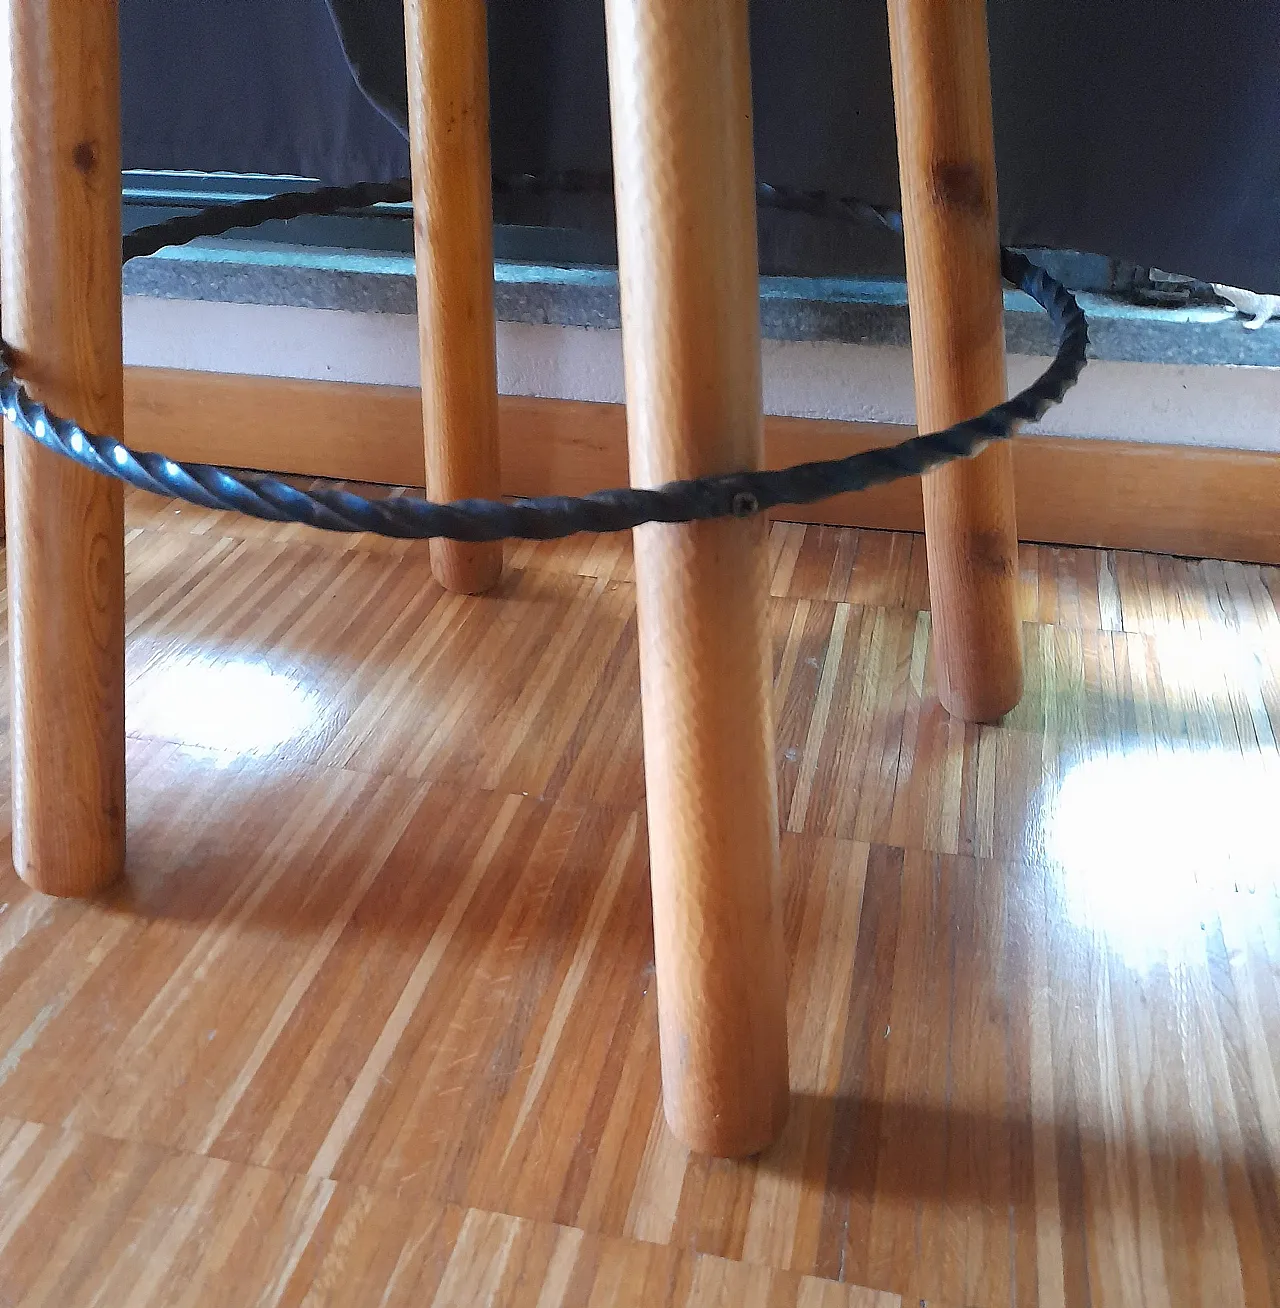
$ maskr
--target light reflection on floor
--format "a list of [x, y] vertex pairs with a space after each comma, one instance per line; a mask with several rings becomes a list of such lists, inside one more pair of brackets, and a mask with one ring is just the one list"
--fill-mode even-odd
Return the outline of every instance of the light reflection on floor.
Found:
[[1167, 690], [1201, 697], [1220, 696], [1229, 691], [1242, 698], [1248, 689], [1269, 681], [1272, 674], [1266, 662], [1274, 649], [1274, 637], [1270, 631], [1206, 625], [1188, 628], [1170, 622], [1157, 631], [1153, 637], [1161, 683]]
[[1203, 953], [1203, 932], [1218, 919], [1235, 920], [1261, 909], [1254, 896], [1272, 897], [1280, 886], [1280, 842], [1276, 841], [1274, 816], [1280, 792], [1280, 757], [1178, 747], [1140, 749], [1090, 758], [1071, 767], [1046, 809], [1046, 852], [1057, 865], [1067, 913], [1076, 924], [1099, 933], [1114, 952], [1137, 971], [1162, 963], [1172, 966]]
[[192, 657], [166, 660], [147, 670], [130, 686], [127, 703], [127, 728], [131, 733], [180, 742], [237, 757], [264, 755], [307, 732], [319, 717], [320, 701], [314, 690], [294, 677], [275, 670], [264, 660], [203, 654]]

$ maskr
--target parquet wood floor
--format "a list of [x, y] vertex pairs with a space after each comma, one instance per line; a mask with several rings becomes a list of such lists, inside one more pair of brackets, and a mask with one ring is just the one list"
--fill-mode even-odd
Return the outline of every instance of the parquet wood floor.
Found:
[[1021, 582], [1028, 678], [1024, 703], [997, 728], [951, 723], [933, 696], [923, 541], [909, 536], [776, 524], [772, 584], [794, 1111], [780, 1143], [745, 1165], [692, 1158], [665, 1133], [660, 1112], [630, 553], [625, 537], [508, 547], [508, 573], [496, 596], [459, 599], [435, 587], [421, 547], [281, 529], [138, 497], [129, 500], [130, 855], [127, 882], [96, 903], [44, 899], [0, 868], [0, 1305], [715, 1305], [1280, 1307], [1280, 750], [1280, 569], [1024, 546]]

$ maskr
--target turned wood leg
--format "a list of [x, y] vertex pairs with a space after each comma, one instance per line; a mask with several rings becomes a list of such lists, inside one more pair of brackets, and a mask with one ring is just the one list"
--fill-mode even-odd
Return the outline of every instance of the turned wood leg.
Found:
[[[419, 323], [427, 489], [432, 499], [497, 498], [500, 494], [493, 276], [492, 197], [485, 0], [405, 0]], [[501, 577], [503, 553], [501, 542], [476, 544], [434, 539], [430, 546], [434, 575], [449, 590], [475, 594], [491, 588]]]
[[[767, 522], [761, 518], [682, 525], [646, 525], [635, 532], [646, 774], [664, 1099], [669, 1126], [689, 1146], [714, 1155], [741, 1156], [761, 1150], [779, 1134], [788, 1112], [785, 974], [780, 926], [778, 833], [767, 604]], [[761, 466], [762, 440], [758, 281], [746, 0], [606, 0], [632, 482], [636, 485]]]
[[[919, 430], [929, 433], [973, 416], [1006, 399], [1002, 290], [999, 271], [996, 186], [986, 14], [983, 0], [888, 0]], [[923, 477], [935, 664], [941, 703], [957, 717], [976, 722], [994, 721], [1018, 704], [1022, 689], [1022, 663], [1017, 598], [1017, 554], [1012, 447], [1000, 442], [976, 458], [948, 465]]]
[[[13, 853], [16, 870], [34, 888], [57, 895], [89, 895], [114, 880], [123, 869], [125, 836], [124, 709], [124, 566], [122, 486], [46, 451], [11, 427], [4, 436], [12, 692]], [[121, 176], [117, 6], [110, 0], [4, 0], [10, 115], [2, 152], [3, 322], [23, 375], [37, 398], [96, 433], [123, 436], [121, 313]]]

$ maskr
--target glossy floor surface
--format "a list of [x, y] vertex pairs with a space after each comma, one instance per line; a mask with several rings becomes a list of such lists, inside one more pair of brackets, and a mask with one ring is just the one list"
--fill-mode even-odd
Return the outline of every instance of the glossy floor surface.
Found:
[[98, 903], [51, 901], [0, 871], [0, 1305], [630, 1305], [1280, 1306], [1280, 571], [1039, 546], [1022, 553], [1027, 695], [1001, 727], [951, 723], [932, 692], [923, 543], [912, 536], [775, 526], [773, 623], [795, 1109], [779, 1144], [747, 1165], [690, 1158], [663, 1130], [659, 1101], [633, 600], [626, 539], [511, 547], [500, 593], [466, 600], [435, 588], [420, 547], [269, 528], [138, 497], [129, 506], [130, 859], [127, 882]]

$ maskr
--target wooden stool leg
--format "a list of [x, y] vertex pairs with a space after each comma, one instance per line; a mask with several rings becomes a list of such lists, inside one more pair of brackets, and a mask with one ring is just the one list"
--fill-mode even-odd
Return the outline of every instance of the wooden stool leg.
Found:
[[[641, 527], [635, 534], [644, 728], [659, 1011], [665, 1107], [673, 1132], [694, 1149], [721, 1156], [744, 1156], [766, 1147], [781, 1129], [789, 1108], [770, 652], [767, 625], [767, 522], [758, 520]], [[747, 0], [606, 0], [632, 483], [640, 485], [761, 465], [761, 384]]]
[[[405, 0], [421, 366], [428, 494], [435, 499], [496, 498], [500, 493], [493, 287], [492, 196], [485, 0]], [[430, 546], [434, 573], [440, 584], [453, 591], [479, 594], [501, 578], [502, 543], [470, 544], [435, 539]]]
[[[990, 73], [984, 0], [888, 0], [919, 430], [934, 431], [975, 415], [1006, 398], [1002, 295], [999, 268]], [[970, 721], [994, 721], [1016, 705], [1022, 693], [1022, 667], [1017, 598], [1017, 546], [1011, 447], [1001, 443], [975, 459], [951, 464], [923, 478], [936, 671], [941, 701], [952, 714]]]
[[[15, 869], [34, 888], [56, 895], [87, 895], [110, 883], [123, 868], [125, 831], [123, 498], [121, 485], [78, 468], [9, 427], [5, 439], [13, 742], [13, 840]], [[4, 0], [10, 113], [3, 151], [3, 322], [23, 375], [39, 399], [97, 433], [123, 434], [120, 253], [121, 239], [117, 6], [110, 0]]]

